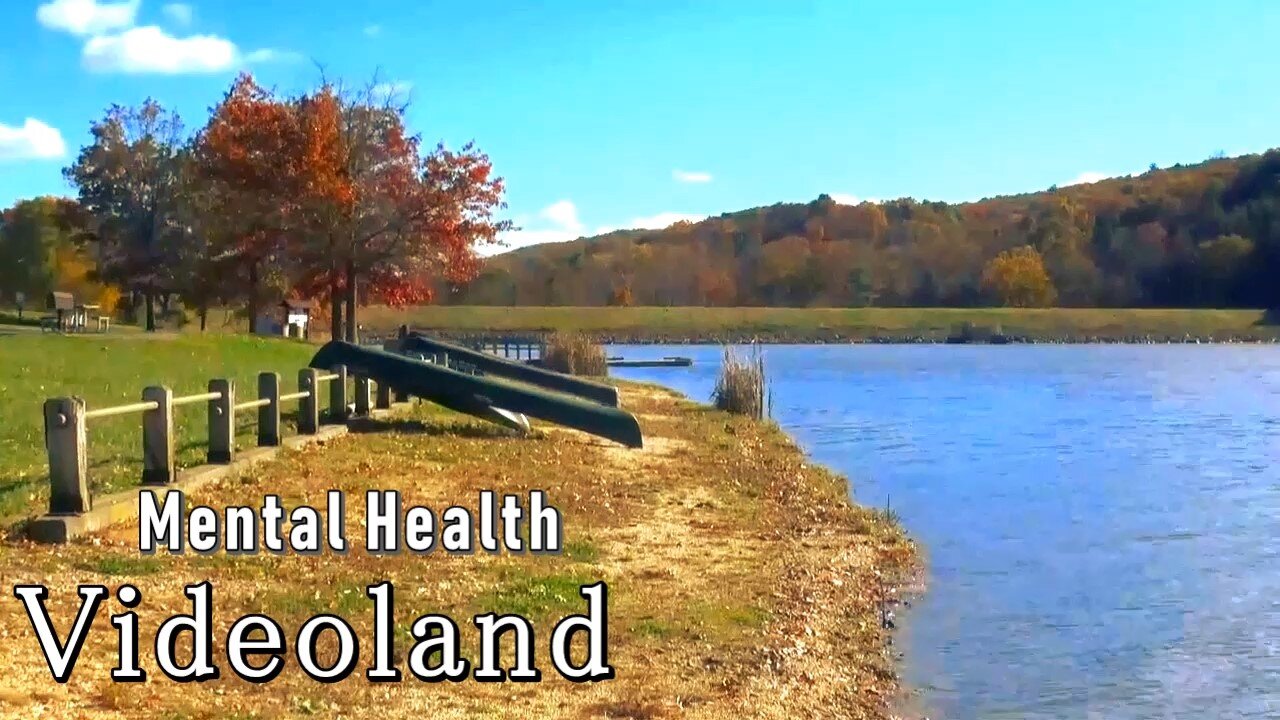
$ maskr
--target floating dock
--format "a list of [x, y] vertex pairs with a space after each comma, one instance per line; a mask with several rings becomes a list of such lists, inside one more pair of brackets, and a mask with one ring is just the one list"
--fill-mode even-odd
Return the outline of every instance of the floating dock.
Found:
[[690, 367], [693, 363], [692, 358], [682, 357], [665, 357], [660, 359], [648, 360], [627, 360], [621, 357], [612, 357], [607, 359], [608, 367], [639, 368], [676, 367]]

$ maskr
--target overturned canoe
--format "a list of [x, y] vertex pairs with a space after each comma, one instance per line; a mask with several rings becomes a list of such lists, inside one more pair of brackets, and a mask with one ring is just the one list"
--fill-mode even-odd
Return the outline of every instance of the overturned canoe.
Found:
[[413, 333], [399, 341], [401, 349], [408, 352], [416, 352], [429, 356], [443, 352], [452, 360], [465, 362], [486, 374], [515, 380], [532, 385], [574, 395], [617, 408], [619, 402], [616, 388], [530, 365], [524, 362], [515, 362], [455, 344], [428, 337], [418, 333]]
[[518, 413], [575, 429], [637, 448], [644, 444], [637, 420], [625, 411], [569, 395], [523, 384], [506, 378], [470, 375], [428, 362], [381, 350], [333, 340], [323, 346], [312, 359], [310, 366], [322, 370], [344, 365], [351, 374], [367, 377], [402, 392], [434, 402], [459, 412], [497, 421], [488, 411], [501, 409], [510, 413]]

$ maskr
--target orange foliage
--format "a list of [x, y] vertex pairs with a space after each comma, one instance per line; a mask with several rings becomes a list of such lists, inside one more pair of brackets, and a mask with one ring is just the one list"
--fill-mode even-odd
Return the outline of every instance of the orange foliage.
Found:
[[459, 283], [474, 278], [480, 266], [473, 245], [492, 241], [510, 224], [493, 220], [492, 211], [501, 205], [503, 181], [493, 176], [490, 160], [469, 145], [456, 152], [439, 147], [423, 157], [416, 138], [407, 134], [400, 109], [344, 97], [329, 84], [300, 98], [281, 99], [262, 89], [246, 74], [237, 79], [203, 133], [197, 155], [203, 177], [231, 192], [244, 223], [235, 230], [241, 255], [251, 263], [276, 253], [286, 255], [295, 265], [288, 274], [292, 287], [305, 297], [325, 299], [359, 285], [359, 300], [398, 305], [429, 301], [436, 277]]

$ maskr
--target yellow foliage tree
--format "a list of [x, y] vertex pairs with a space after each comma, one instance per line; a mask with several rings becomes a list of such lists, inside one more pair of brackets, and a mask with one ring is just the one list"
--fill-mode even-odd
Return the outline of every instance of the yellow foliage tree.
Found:
[[633, 305], [634, 301], [631, 286], [629, 282], [625, 282], [614, 287], [610, 294], [609, 304], [613, 306], [624, 307], [629, 307]]
[[1039, 252], [1029, 245], [1002, 252], [988, 263], [983, 271], [982, 282], [984, 290], [1004, 305], [1012, 307], [1045, 307], [1053, 304], [1056, 298], [1056, 290]]
[[99, 283], [91, 278], [96, 265], [85, 251], [68, 243], [58, 245], [54, 252], [53, 271], [54, 284], [57, 289], [74, 294], [77, 299], [88, 304], [98, 304], [103, 314], [112, 314], [122, 294], [116, 287]]

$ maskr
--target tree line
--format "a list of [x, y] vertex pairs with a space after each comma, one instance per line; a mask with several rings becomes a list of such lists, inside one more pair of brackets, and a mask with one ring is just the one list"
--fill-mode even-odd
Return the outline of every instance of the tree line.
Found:
[[198, 313], [203, 330], [212, 307], [242, 307], [250, 328], [266, 307], [287, 298], [317, 300], [327, 307], [333, 337], [355, 340], [359, 306], [375, 302], [396, 306], [430, 301], [440, 287], [468, 282], [481, 266], [475, 247], [494, 241], [510, 224], [495, 217], [503, 206], [503, 180], [495, 175], [489, 158], [470, 143], [454, 151], [441, 144], [427, 148], [406, 127], [406, 105], [373, 82], [353, 90], [329, 81], [301, 95], [282, 95], [243, 75], [236, 79], [200, 129], [190, 134], [177, 114], [150, 99], [135, 107], [113, 106], [90, 127], [91, 140], [63, 172], [78, 193], [75, 198], [39, 198], [16, 203], [0, 219], [0, 254], [7, 259], [0, 273], [0, 292], [44, 293], [70, 281], [58, 264], [59, 252], [90, 266], [86, 281], [123, 291], [122, 303], [140, 308], [146, 329], [155, 330], [157, 315], [175, 299]]
[[778, 204], [652, 231], [624, 231], [573, 242], [527, 248], [497, 258], [475, 279], [449, 297], [458, 304], [524, 305], [879, 306], [1277, 307], [1280, 300], [1280, 150], [1259, 155], [1212, 159], [1193, 166], [1153, 167], [1143, 174], [1034, 193], [958, 204], [902, 199], [880, 203], [842, 204], [825, 195], [805, 204]]

